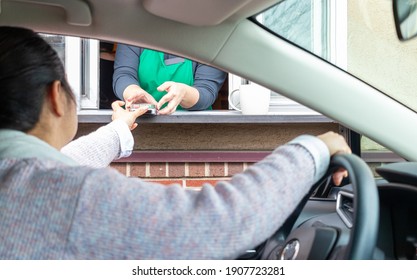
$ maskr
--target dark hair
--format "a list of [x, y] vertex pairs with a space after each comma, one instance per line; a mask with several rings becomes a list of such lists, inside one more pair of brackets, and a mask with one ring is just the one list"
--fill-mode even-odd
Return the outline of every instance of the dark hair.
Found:
[[55, 81], [60, 81], [64, 90], [70, 99], [75, 101], [75, 98], [67, 81], [63, 65], [58, 55], [52, 47], [36, 33], [31, 30], [23, 28], [0, 26], [0, 128], [9, 128], [26, 132], [34, 127], [39, 120], [40, 115], [48, 88]]

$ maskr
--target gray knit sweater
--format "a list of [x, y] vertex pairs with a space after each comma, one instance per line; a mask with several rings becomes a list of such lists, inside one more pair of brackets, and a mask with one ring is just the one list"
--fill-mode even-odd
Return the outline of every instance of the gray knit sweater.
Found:
[[328, 151], [324, 143], [314, 137], [305, 136], [277, 149], [268, 157], [227, 181], [213, 186], [205, 184], [200, 191], [187, 190], [178, 185], [166, 186], [142, 181], [138, 178], [129, 178], [110, 168], [93, 168], [71, 164], [72, 160], [50, 147], [49, 151], [46, 143], [23, 134], [18, 137], [19, 141], [6, 141], [0, 129], [0, 142], [3, 147], [9, 145], [12, 151], [18, 145], [38, 147], [49, 155], [43, 158], [31, 155], [13, 157], [11, 153], [4, 157], [0, 146], [0, 259], [233, 259], [246, 250], [257, 246], [279, 228], [311, 186], [327, 167], [329, 158]]

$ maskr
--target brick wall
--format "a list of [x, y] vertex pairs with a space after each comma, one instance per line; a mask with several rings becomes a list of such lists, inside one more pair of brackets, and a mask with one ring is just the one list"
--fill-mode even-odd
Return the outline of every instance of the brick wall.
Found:
[[227, 163], [213, 162], [209, 163], [195, 162], [187, 162], [183, 163], [177, 162], [149, 162], [145, 163], [125, 162], [115, 162], [110, 165], [120, 172], [130, 177], [139, 177], [147, 181], [157, 182], [163, 184], [179, 184], [184, 187], [200, 187], [205, 183], [215, 184], [218, 180], [227, 180], [236, 173], [240, 173], [252, 163], [231, 162]]
[[134, 151], [130, 157], [117, 160], [111, 164], [111, 167], [116, 169], [123, 174], [130, 177], [138, 177], [147, 181], [158, 182], [164, 184], [179, 184], [184, 187], [188, 187], [195, 188], [200, 187], [205, 183], [209, 183], [213, 185], [220, 180], [227, 180], [234, 175], [243, 171], [250, 165], [266, 157], [271, 152], [265, 151], [169, 151]]

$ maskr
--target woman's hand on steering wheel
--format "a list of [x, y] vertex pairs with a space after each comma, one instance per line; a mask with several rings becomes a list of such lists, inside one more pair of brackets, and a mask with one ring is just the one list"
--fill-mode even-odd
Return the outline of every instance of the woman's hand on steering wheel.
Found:
[[[350, 154], [352, 153], [350, 148], [343, 136], [334, 132], [331, 131], [326, 133], [316, 136], [325, 143], [328, 148], [331, 157], [332, 156], [336, 154]], [[342, 168], [340, 168], [334, 172], [332, 176], [333, 182], [337, 187], [341, 184], [342, 180], [348, 176], [348, 174], [346, 170]]]

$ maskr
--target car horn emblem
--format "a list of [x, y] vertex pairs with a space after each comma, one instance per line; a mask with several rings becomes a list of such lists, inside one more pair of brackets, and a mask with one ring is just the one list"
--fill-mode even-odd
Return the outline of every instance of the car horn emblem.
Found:
[[300, 244], [299, 241], [294, 239], [295, 240], [290, 240], [285, 246], [280, 255], [280, 259], [283, 260], [292, 260], [296, 259], [297, 256], [300, 248]]

